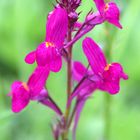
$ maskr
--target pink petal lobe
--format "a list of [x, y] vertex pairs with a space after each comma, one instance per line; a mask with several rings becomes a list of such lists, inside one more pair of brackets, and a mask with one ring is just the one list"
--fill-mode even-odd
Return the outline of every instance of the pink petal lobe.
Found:
[[49, 74], [49, 70], [47, 66], [43, 67], [37, 67], [30, 77], [27, 84], [28, 84], [29, 87], [31, 92], [31, 98], [33, 98], [38, 95], [39, 95], [41, 91], [44, 87]]
[[21, 86], [22, 82], [20, 81], [17, 81], [13, 82], [11, 86], [11, 90], [13, 91]]
[[101, 13], [105, 5], [105, 4], [104, 0], [94, 0], [95, 3], [97, 8], [99, 11]]
[[107, 64], [106, 59], [102, 51], [98, 45], [90, 38], [86, 38], [85, 40], [84, 38], [83, 45], [83, 50], [89, 62], [89, 65], [90, 63], [92, 69], [95, 74], [98, 74], [103, 72], [106, 65]]
[[14, 93], [12, 93], [15, 89], [20, 87], [22, 83], [21, 81], [16, 81], [14, 82], [13, 82], [11, 86], [11, 90], [7, 95], [7, 96], [11, 96], [12, 98], [12, 94]]
[[87, 75], [87, 69], [81, 62], [75, 61], [73, 64], [72, 73], [73, 71], [73, 76], [75, 80], [80, 81], [83, 77], [83, 75], [84, 77], [86, 73]]
[[49, 47], [47, 47], [45, 42], [44, 42], [42, 43], [38, 46], [38, 47], [36, 51], [36, 60], [38, 65], [41, 66], [45, 66], [48, 62], [49, 64], [50, 58], [50, 52]]
[[107, 21], [112, 24], [118, 27], [118, 28], [122, 29], [122, 27], [119, 21], [120, 17], [120, 12], [118, 7], [117, 7], [116, 3], [112, 2], [108, 3], [106, 5], [107, 9], [106, 7], [104, 15]]
[[35, 51], [33, 51], [29, 53], [25, 58], [25, 62], [29, 64], [33, 64], [34, 63], [36, 58]]
[[118, 77], [125, 79], [123, 80], [127, 80], [128, 79], [128, 75], [125, 73], [124, 72], [123, 68], [121, 64], [117, 63], [113, 62], [115, 63], [110, 64], [112, 65], [112, 72], [114, 70], [116, 72], [113, 72], [117, 74], [116, 75], [120, 76]]
[[119, 81], [113, 81], [111, 82], [108, 81], [104, 82], [101, 88], [101, 90], [106, 91], [111, 94], [117, 94], [120, 90], [120, 88]]
[[115, 94], [119, 92], [120, 88], [120, 79], [123, 78], [125, 80], [129, 79], [128, 78], [127, 74], [124, 73], [123, 70], [122, 66], [118, 63], [112, 63], [108, 70], [104, 71], [103, 76], [103, 82], [101, 86], [100, 87], [102, 90], [107, 91], [111, 94]]
[[17, 83], [12, 84], [15, 85], [16, 85], [18, 86], [14, 86], [14, 88], [12, 87], [13, 88], [12, 93], [12, 111], [16, 113], [20, 112], [21, 111], [29, 104], [30, 98], [30, 94], [28, 90], [26, 89], [25, 88], [22, 83], [19, 85], [19, 82], [18, 85], [17, 84]]
[[49, 42], [53, 43], [53, 44], [59, 48], [62, 47], [64, 41], [64, 37], [65, 38], [68, 27], [68, 18], [67, 11], [59, 6], [55, 8], [53, 12], [49, 15], [48, 21], [46, 27], [46, 41]]
[[59, 72], [62, 66], [62, 59], [60, 55], [57, 51], [55, 47], [52, 47], [51, 50], [51, 57], [50, 66], [50, 70], [54, 72]]
[[114, 20], [108, 19], [108, 22], [112, 24], [121, 29], [123, 28], [119, 21], [118, 20]]

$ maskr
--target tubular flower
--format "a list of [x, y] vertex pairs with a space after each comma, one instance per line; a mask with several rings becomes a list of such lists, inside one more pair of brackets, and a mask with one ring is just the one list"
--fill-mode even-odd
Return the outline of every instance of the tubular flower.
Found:
[[[90, 70], [86, 70], [88, 69], [80, 62], [76, 61], [73, 64], [73, 77], [77, 82], [81, 82], [81, 83], [77, 89], [74, 93], [73, 96], [77, 95], [78, 93], [79, 98], [85, 95], [86, 95], [86, 96], [91, 94], [95, 89], [96, 91], [97, 86], [97, 80], [99, 79], [92, 78], [92, 81], [91, 78], [93, 74], [94, 73]], [[92, 82], [95, 80], [96, 82]]]
[[73, 139], [75, 139], [76, 129], [78, 124], [78, 120], [79, 122], [81, 112], [87, 100], [88, 98], [89, 100], [90, 95], [96, 90], [100, 81], [99, 80], [97, 76], [94, 76], [93, 72], [92, 70], [88, 70], [81, 62], [76, 61], [73, 63], [73, 67], [72, 71], [73, 73], [73, 77], [79, 84], [77, 85], [79, 85], [71, 96], [70, 100], [69, 98], [69, 102], [68, 106], [69, 105], [74, 97], [77, 97], [76, 107], [76, 111], [74, 120], [73, 133]]
[[27, 55], [25, 59], [26, 63], [31, 64], [35, 62], [36, 59], [36, 61], [39, 66], [43, 66], [48, 65], [49, 69], [54, 72], [58, 72], [61, 69], [62, 63], [61, 55], [59, 51], [63, 46], [63, 44], [66, 34], [68, 26], [68, 18], [66, 10], [62, 8], [61, 9], [59, 5], [58, 7], [55, 8], [53, 12], [50, 13], [48, 17], [48, 21], [46, 25], [46, 37], [44, 42], [39, 45], [35, 51], [33, 51]]
[[122, 27], [119, 21], [120, 16], [120, 12], [118, 6], [117, 7], [116, 3], [112, 2], [105, 3], [104, 0], [94, 0], [95, 3], [97, 8], [101, 15], [104, 19], [105, 20], [106, 20], [110, 23], [120, 28], [122, 28]]
[[[73, 74], [73, 78], [79, 83], [76, 89], [69, 100], [69, 105], [74, 97], [77, 97], [76, 111], [75, 116], [73, 131], [73, 139], [75, 139], [75, 135], [77, 126], [80, 116], [80, 114], [83, 108], [86, 101], [95, 90], [99, 89], [104, 91], [108, 91], [110, 94], [114, 94], [118, 92], [119, 90], [119, 84], [120, 78], [128, 79], [127, 78], [129, 77], [127, 75], [123, 73], [123, 70], [120, 64], [117, 63], [107, 64], [104, 55], [98, 46], [90, 38], [86, 38], [83, 43], [83, 45], [84, 51], [91, 65], [92, 70], [88, 70], [81, 62], [75, 61], [73, 64], [73, 70], [72, 68]], [[91, 45], [93, 47], [91, 47], [87, 45]]]
[[110, 93], [110, 94], [114, 94], [118, 93], [120, 89], [119, 84], [120, 86], [120, 80], [121, 78], [127, 81], [128, 77], [123, 71], [123, 67], [119, 63], [115, 63], [107, 64], [106, 58], [105, 57], [102, 51], [98, 45], [90, 38], [86, 38], [83, 42], [83, 50], [88, 60], [94, 75], [96, 75], [100, 80], [99, 85], [98, 83], [98, 88], [104, 91], [106, 91]]
[[[21, 111], [29, 104], [30, 100], [33, 100], [38, 97], [41, 92], [42, 91], [49, 74], [49, 70], [44, 67], [40, 67], [36, 68], [32, 75], [31, 75], [29, 79], [26, 83], [19, 81], [15, 81], [11, 86], [11, 91], [10, 95], [12, 98], [12, 111], [16, 113]], [[42, 95], [41, 96], [42, 98]]]

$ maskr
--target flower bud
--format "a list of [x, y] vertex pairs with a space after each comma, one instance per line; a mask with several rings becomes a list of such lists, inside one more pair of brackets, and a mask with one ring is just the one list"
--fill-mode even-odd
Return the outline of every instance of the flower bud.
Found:
[[71, 22], [71, 23], [75, 23], [78, 19], [78, 14], [74, 11], [75, 12], [70, 12], [70, 14], [68, 16]]

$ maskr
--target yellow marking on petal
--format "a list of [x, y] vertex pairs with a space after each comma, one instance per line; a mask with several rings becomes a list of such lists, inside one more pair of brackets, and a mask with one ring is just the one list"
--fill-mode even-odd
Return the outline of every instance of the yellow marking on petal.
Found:
[[29, 91], [29, 89], [28, 85], [24, 82], [23, 81], [22, 86], [23, 86], [25, 90]]
[[50, 42], [47, 42], [45, 43], [47, 48], [50, 47], [54, 47], [54, 44]]
[[108, 11], [109, 7], [109, 6], [108, 2], [105, 6], [104, 10], [105, 12]]
[[107, 66], [103, 69], [106, 71], [108, 71], [111, 65], [112, 64], [107, 64]]

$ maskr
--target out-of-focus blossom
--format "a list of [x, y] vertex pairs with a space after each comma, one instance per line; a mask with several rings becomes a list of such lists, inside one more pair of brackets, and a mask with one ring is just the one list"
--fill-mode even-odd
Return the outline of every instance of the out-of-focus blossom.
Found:
[[49, 14], [48, 21], [46, 27], [46, 37], [45, 41], [38, 46], [36, 50], [28, 54], [25, 59], [26, 63], [31, 64], [35, 62], [36, 59], [36, 61], [39, 66], [43, 66], [48, 65], [49, 69], [54, 72], [58, 72], [61, 69], [62, 63], [61, 55], [59, 51], [63, 46], [64, 40], [67, 32], [68, 24], [68, 16], [66, 10], [62, 8], [59, 6], [58, 5], [50, 15]]
[[104, 0], [94, 0], [95, 3], [97, 8], [104, 20], [106, 20], [110, 23], [120, 28], [122, 28], [122, 27], [119, 21], [120, 16], [120, 12], [118, 6], [117, 7], [116, 3], [112, 2], [105, 3]]

